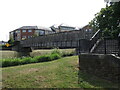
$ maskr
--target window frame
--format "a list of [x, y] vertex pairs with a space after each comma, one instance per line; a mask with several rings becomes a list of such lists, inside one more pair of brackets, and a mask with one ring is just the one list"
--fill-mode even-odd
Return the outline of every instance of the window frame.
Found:
[[26, 30], [22, 30], [23, 33], [28, 32]]

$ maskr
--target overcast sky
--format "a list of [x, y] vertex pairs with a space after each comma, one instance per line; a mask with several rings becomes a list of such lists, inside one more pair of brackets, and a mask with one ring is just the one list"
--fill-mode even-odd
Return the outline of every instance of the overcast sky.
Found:
[[55, 24], [59, 24], [63, 23], [71, 26], [75, 26], [80, 27], [85, 25], [93, 19], [95, 14], [100, 11], [101, 8], [104, 8], [106, 3], [105, 4], [104, 0], [1, 0], [0, 3], [0, 37], [0, 41], [3, 40], [7, 41], [9, 38], [9, 32], [22, 26], [42, 26], [49, 27]]

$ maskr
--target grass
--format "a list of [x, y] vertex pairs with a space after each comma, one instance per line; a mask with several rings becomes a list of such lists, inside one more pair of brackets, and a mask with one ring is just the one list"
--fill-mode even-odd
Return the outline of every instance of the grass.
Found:
[[[18, 58], [20, 55], [21, 54], [15, 51], [10, 51], [6, 50], [8, 51], [0, 51], [1, 56], [0, 57], [4, 58], [2, 59], [11, 58]], [[49, 54], [55, 49], [41, 49], [39, 50], [32, 50], [34, 51], [30, 52], [30, 56], [32, 57], [44, 55]], [[65, 54], [70, 53], [75, 51], [75, 49], [59, 49], [60, 51], [65, 53], [67, 53]]]
[[2, 58], [12, 58], [19, 57], [19, 56], [18, 52], [14, 51], [10, 51], [6, 50], [4, 51], [0, 51]]
[[[114, 84], [105, 80], [103, 80], [94, 76], [88, 75], [90, 74], [82, 73], [82, 71], [79, 72], [78, 67], [78, 56], [70, 56], [72, 57], [67, 57], [59, 59], [54, 61], [48, 62], [39, 63], [31, 64], [16, 66], [12, 67], [2, 68], [2, 72], [3, 78], [2, 76], [3, 84], [3, 88], [113, 88], [118, 86]], [[78, 78], [78, 71], [79, 73], [79, 77], [81, 78]], [[80, 82], [78, 85], [78, 79]]]
[[68, 56], [72, 56], [76, 53], [74, 52], [66, 52], [68, 53], [64, 52], [63, 52], [58, 49], [53, 49], [51, 52], [51, 53], [44, 55], [44, 54], [39, 56], [29, 57], [31, 56], [27, 57], [15, 58], [10, 58], [0, 59], [0, 62], [2, 62], [2, 67], [16, 66], [19, 65], [27, 64], [34, 63], [45, 62], [54, 60], [58, 59], [62, 57]]
[[34, 58], [30, 57], [17, 58], [13, 58], [5, 59], [0, 60], [0, 63], [2, 60], [2, 67], [16, 66], [19, 65], [27, 64], [34, 63], [45, 62], [55, 60], [61, 58], [61, 56], [60, 55], [56, 53], [52, 53], [52, 54], [45, 55], [33, 57]]
[[[33, 57], [43, 55], [50, 54], [52, 52], [54, 52], [52, 51], [56, 49], [42, 49], [40, 50], [35, 50], [29, 54], [31, 55], [29, 56]], [[59, 51], [65, 54], [67, 54], [75, 51], [75, 49], [59, 49]]]

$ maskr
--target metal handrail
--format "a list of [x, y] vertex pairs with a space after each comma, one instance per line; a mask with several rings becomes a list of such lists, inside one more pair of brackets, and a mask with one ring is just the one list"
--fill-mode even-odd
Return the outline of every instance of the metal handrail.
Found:
[[90, 46], [89, 51], [91, 51], [91, 50], [94, 45], [98, 40], [99, 38], [100, 40], [101, 34], [101, 30], [98, 30], [92, 37], [90, 40]]

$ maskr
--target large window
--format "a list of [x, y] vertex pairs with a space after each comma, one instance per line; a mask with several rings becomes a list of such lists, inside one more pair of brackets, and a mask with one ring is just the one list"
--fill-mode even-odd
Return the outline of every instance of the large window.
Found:
[[18, 30], [14, 32], [19, 33], [20, 33], [20, 30]]
[[37, 35], [44, 35], [45, 33], [45, 31], [43, 30], [37, 30], [35, 31]]
[[22, 36], [22, 38], [26, 39], [26, 36]]
[[46, 33], [44, 31], [40, 30], [39, 33], [39, 35], [44, 35]]
[[26, 32], [26, 30], [22, 30], [22, 32]]
[[28, 38], [31, 38], [33, 36], [28, 36]]
[[28, 30], [28, 32], [32, 32], [32, 30]]

